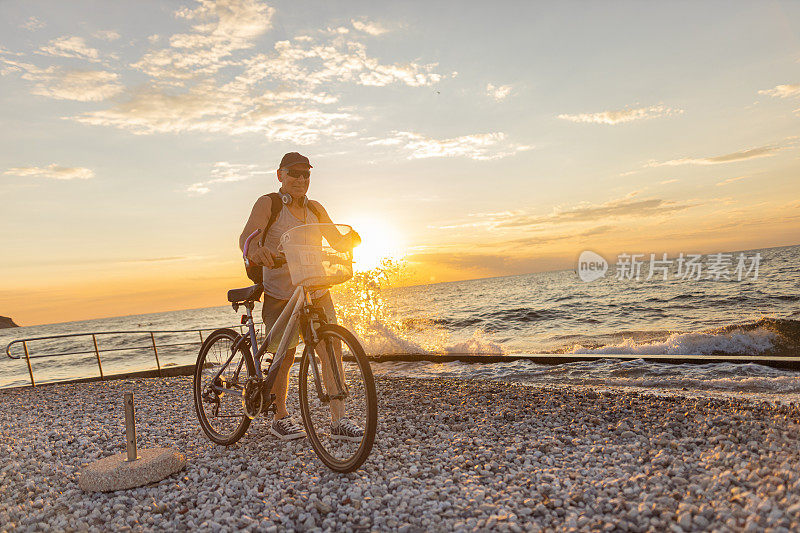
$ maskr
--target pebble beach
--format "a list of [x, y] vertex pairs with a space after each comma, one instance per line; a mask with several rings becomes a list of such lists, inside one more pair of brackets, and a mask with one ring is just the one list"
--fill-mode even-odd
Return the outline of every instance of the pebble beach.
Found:
[[[304, 439], [286, 443], [271, 437], [265, 420], [259, 417], [239, 443], [229, 448], [214, 445], [201, 433], [192, 404], [190, 376], [57, 385], [0, 390], [0, 495], [0, 531], [150, 531], [173, 530], [234, 531], [242, 529], [264, 531], [767, 531], [784, 532], [800, 530], [800, 407], [743, 400], [661, 395], [566, 386], [556, 388], [479, 380], [376, 377], [380, 406], [378, 436], [371, 456], [359, 471], [344, 476], [327, 471]], [[81, 466], [124, 450], [123, 393], [134, 391], [139, 448], [174, 446], [186, 455], [188, 468], [157, 483], [135, 489], [108, 493], [87, 493], [77, 487]]]

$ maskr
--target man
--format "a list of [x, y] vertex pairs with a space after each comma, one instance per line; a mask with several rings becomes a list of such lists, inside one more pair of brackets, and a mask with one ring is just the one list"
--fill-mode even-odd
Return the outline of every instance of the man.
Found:
[[[273, 326], [287, 303], [294, 289], [287, 266], [272, 269], [280, 237], [287, 230], [303, 224], [333, 223], [320, 202], [308, 200], [306, 196], [310, 183], [311, 164], [308, 158], [295, 151], [284, 155], [277, 171], [277, 178], [280, 183], [281, 207], [267, 231], [263, 246], [259, 246], [260, 239], [252, 239], [247, 255], [250, 261], [263, 266], [264, 303], [261, 314], [268, 332]], [[294, 330], [286, 354], [272, 390], [275, 395], [276, 412], [270, 431], [284, 441], [304, 437], [305, 431], [286, 410], [288, 376], [299, 340], [298, 332]], [[242, 250], [247, 237], [256, 230], [263, 230], [271, 219], [273, 204], [270, 195], [264, 195], [257, 200], [239, 239], [239, 245]], [[363, 436], [363, 430], [344, 416], [344, 405], [341, 400], [331, 400], [331, 435], [342, 439], [355, 440]], [[316, 290], [311, 295], [314, 305], [321, 306], [330, 322], [336, 323], [335, 309], [328, 290]], [[268, 351], [275, 352], [280, 339], [273, 339]], [[350, 246], [357, 245], [361, 240], [353, 231]], [[322, 358], [324, 366], [328, 358]], [[327, 375], [327, 369], [323, 367], [323, 373]]]

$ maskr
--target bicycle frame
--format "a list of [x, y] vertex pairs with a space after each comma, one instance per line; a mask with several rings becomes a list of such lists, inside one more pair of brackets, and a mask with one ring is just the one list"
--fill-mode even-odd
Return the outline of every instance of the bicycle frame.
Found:
[[[283, 361], [286, 356], [291, 333], [302, 316], [304, 339], [316, 345], [318, 339], [313, 322], [313, 315], [322, 316], [323, 324], [326, 318], [323, 310], [314, 308], [308, 288], [301, 285], [296, 287], [285, 307], [271, 328], [260, 347], [258, 345], [252, 311], [254, 307], [253, 303], [233, 304], [234, 309], [238, 310], [239, 305], [244, 305], [246, 310], [248, 333], [241, 336], [232, 348], [231, 354], [213, 378], [211, 388], [221, 393], [224, 388], [214, 384], [246, 340], [249, 340], [250, 350], [245, 354], [252, 359], [257, 378], [264, 382], [266, 390], [271, 390]], [[344, 399], [347, 395], [347, 388], [339, 372], [333, 347], [326, 343], [325, 347], [336, 386], [340, 391], [334, 395], [325, 394], [322, 387], [322, 377], [315, 357], [309, 357], [318, 397], [323, 401], [334, 399]], [[286, 320], [275, 355], [271, 363], [265, 381], [261, 367], [261, 360], [275, 335], [279, 333], [279, 325]], [[243, 256], [246, 266], [250, 265], [247, 253], [250, 241], [261, 231], [256, 229], [246, 240], [243, 249]], [[237, 366], [234, 376], [238, 378], [244, 359]]]
[[[265, 379], [261, 367], [261, 359], [276, 334], [280, 333], [281, 337], [275, 356], [271, 363], [264, 383], [267, 390], [271, 390], [284, 359], [287, 355], [290, 335], [302, 316], [306, 321], [303, 337], [315, 344], [318, 340], [312, 314], [322, 314], [324, 319], [324, 311], [315, 309], [310, 294], [304, 286], [297, 286], [293, 292], [292, 296], [266, 336], [260, 347], [256, 339], [255, 324], [252, 313], [253, 305], [244, 304], [246, 309], [248, 333], [241, 336], [232, 348], [230, 355], [214, 377], [211, 387], [221, 392], [226, 388], [214, 384], [245, 341], [249, 340], [250, 349], [246, 356], [251, 357], [258, 379]], [[332, 347], [326, 346], [335, 381], [341, 393], [332, 396], [333, 399], [340, 399], [346, 396], [346, 387], [342, 385], [342, 380], [335, 362], [335, 357]], [[321, 373], [314, 356], [310, 360], [317, 393], [324, 402], [331, 398], [323, 392]], [[238, 377], [244, 360], [239, 362], [234, 375]], [[287, 321], [281, 332], [278, 326], [285, 321]], [[234, 304], [235, 309], [239, 306]]]
[[[296, 326], [301, 315], [308, 316], [308, 312], [302, 313], [305, 306], [312, 307], [312, 302], [309, 292], [303, 287], [298, 285], [281, 313], [266, 336], [260, 348], [255, 337], [255, 326], [251, 311], [247, 310], [248, 319], [247, 324], [249, 332], [252, 355], [256, 370], [256, 374], [259, 378], [263, 378], [260, 366], [260, 361], [274, 337], [279, 333], [279, 325], [285, 321], [286, 323], [281, 334], [281, 338], [267, 376], [267, 380], [271, 385], [277, 372], [286, 355], [288, 345], [290, 341], [290, 334]], [[316, 341], [316, 333], [312, 327], [313, 340]]]

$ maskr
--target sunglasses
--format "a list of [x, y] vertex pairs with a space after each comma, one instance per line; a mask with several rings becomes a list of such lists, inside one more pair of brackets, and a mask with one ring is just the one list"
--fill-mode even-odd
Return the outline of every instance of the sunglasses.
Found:
[[281, 169], [286, 171], [288, 175], [296, 179], [304, 178], [305, 179], [310, 179], [310, 170], [297, 170]]

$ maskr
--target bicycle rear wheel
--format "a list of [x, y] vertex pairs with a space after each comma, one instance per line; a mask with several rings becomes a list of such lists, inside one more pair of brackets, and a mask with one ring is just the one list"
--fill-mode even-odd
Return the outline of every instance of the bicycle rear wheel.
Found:
[[233, 354], [233, 348], [240, 335], [230, 329], [220, 329], [214, 331], [204, 342], [199, 353], [194, 373], [194, 403], [201, 427], [210, 440], [221, 445], [231, 445], [238, 441], [248, 429], [251, 421], [244, 413], [242, 401], [242, 392], [249, 377], [254, 376], [255, 372], [252, 361], [245, 351], [250, 345], [245, 343]]
[[[314, 450], [325, 465], [337, 472], [352, 472], [364, 463], [372, 448], [377, 428], [377, 398], [373, 376], [368, 360], [361, 345], [354, 335], [344, 328], [334, 324], [320, 326], [317, 332], [319, 341], [314, 345], [307, 344], [302, 357], [299, 372], [299, 396], [302, 419], [309, 439]], [[339, 421], [346, 418], [352, 427], [363, 429], [363, 435], [355, 435], [342, 431], [343, 424], [333, 424], [333, 420]], [[314, 364], [316, 364], [318, 379], [315, 379]], [[336, 354], [334, 360], [329, 354]]]

